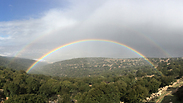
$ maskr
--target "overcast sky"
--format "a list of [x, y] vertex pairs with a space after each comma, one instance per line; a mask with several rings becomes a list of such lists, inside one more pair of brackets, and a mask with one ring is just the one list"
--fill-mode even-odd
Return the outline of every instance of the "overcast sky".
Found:
[[[141, 53], [147, 57], [183, 57], [183, 5], [183, 0], [27, 0], [0, 0], [0, 55], [5, 56], [14, 56], [24, 58], [37, 59], [39, 58], [48, 52], [60, 46], [74, 41], [86, 39], [104, 39], [116, 41], [127, 45]], [[75, 44], [61, 49], [48, 56], [43, 60], [50, 62], [81, 57], [100, 57], [123, 58], [127, 58], [140, 57], [140, 56], [126, 48], [115, 44], [104, 42], [98, 42], [87, 42]]]

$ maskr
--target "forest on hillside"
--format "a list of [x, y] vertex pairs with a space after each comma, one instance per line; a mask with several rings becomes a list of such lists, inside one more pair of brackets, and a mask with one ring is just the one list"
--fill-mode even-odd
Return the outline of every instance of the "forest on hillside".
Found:
[[[13, 69], [18, 70], [22, 70], [26, 71], [28, 67], [29, 68], [34, 62], [37, 62], [35, 60], [22, 58], [14, 57], [0, 56], [0, 66], [2, 66]], [[49, 64], [45, 62], [40, 62], [39, 64], [35, 66], [35, 68], [43, 66]], [[31, 72], [35, 73], [38, 72], [36, 70], [36, 69]]]
[[[163, 87], [170, 84], [178, 78], [183, 76], [183, 58], [171, 58], [167, 61], [162, 59], [158, 64], [157, 70], [159, 71], [161, 75], [156, 74], [152, 77], [147, 77], [145, 72], [146, 68], [142, 68], [135, 72], [130, 72], [127, 74], [119, 76], [120, 75], [113, 75], [111, 74], [94, 76], [90, 77], [56, 77], [34, 74], [27, 74], [25, 71], [21, 70], [18, 71], [16, 70], [4, 67], [0, 67], [0, 84], [1, 94], [1, 98], [9, 97], [9, 99], [4, 101], [7, 103], [46, 103], [49, 101], [55, 101], [59, 103], [71, 103], [75, 102], [80, 103], [118, 103], [121, 101], [129, 103], [139, 103], [141, 102], [152, 93], [158, 92], [158, 88]], [[178, 100], [182, 101], [179, 95]]]
[[[123, 59], [109, 58], [95, 57], [89, 58], [89, 57], [87, 58], [77, 58], [68, 60], [60, 61], [50, 64], [43, 66], [37, 70], [39, 73], [47, 75], [63, 77], [80, 77], [104, 75], [108, 74], [117, 75], [125, 75], [131, 72], [135, 72], [140, 69], [143, 69], [144, 73], [146, 73], [149, 75], [154, 74], [158, 74], [158, 72], [157, 70], [153, 68], [153, 66], [148, 63], [148, 62], [143, 59], [145, 58], [129, 58]], [[157, 65], [157, 64], [160, 60], [161, 59], [155, 58], [150, 58], [153, 63]], [[35, 70], [34, 68], [31, 70]], [[144, 69], [145, 68], [147, 69]]]

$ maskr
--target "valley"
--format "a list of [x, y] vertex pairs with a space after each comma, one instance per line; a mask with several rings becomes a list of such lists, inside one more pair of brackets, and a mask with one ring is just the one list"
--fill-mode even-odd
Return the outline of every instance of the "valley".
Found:
[[[17, 103], [21, 101], [30, 101], [44, 103], [48, 102], [48, 101], [56, 103], [70, 103], [70, 101], [75, 103], [98, 102], [104, 102], [108, 103], [115, 102], [117, 103], [122, 102], [135, 103], [133, 102], [139, 103], [144, 101], [154, 93], [158, 92], [159, 88], [167, 87], [183, 76], [183, 57], [173, 58], [147, 58], [156, 66], [154, 67], [142, 58], [128, 58], [124, 59], [108, 58], [99, 57], [85, 58], [76, 58], [68, 60], [60, 61], [50, 64], [43, 63], [36, 68], [33, 68], [29, 74], [25, 72], [29, 65], [37, 61], [19, 58], [12, 58], [16, 61], [10, 63], [10, 59], [8, 60], [9, 57], [1, 57], [0, 80], [0, 89], [4, 91], [1, 93], [1, 97], [5, 103]], [[166, 98], [171, 92], [166, 90], [159, 95], [157, 99], [150, 100], [150, 102], [155, 102], [160, 103], [160, 101], [164, 102]], [[180, 101], [175, 93], [176, 98], [173, 99], [176, 101]], [[182, 86], [177, 83], [172, 87]], [[11, 63], [15, 63], [16, 66], [11, 67]], [[21, 69], [20, 68], [21, 66], [27, 66]], [[4, 98], [8, 98], [7, 100]]]

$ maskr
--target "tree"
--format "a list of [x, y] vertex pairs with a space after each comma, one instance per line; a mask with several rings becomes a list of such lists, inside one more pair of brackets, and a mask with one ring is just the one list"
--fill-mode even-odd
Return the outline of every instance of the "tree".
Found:
[[141, 103], [144, 98], [148, 95], [148, 90], [144, 87], [143, 87], [140, 85], [134, 85], [132, 88], [127, 91], [127, 96], [126, 94], [125, 102], [132, 103]]
[[9, 82], [11, 83], [6, 83], [3, 88], [4, 90], [4, 94], [9, 97], [10, 96], [18, 95], [19, 94], [20, 86], [19, 85], [14, 83], [15, 82]]
[[0, 88], [2, 88], [6, 82], [5, 78], [1, 77], [0, 78]]
[[161, 84], [160, 86], [163, 87], [170, 84], [174, 79], [174, 77], [172, 76], [163, 76], [160, 78]]
[[39, 81], [32, 77], [28, 77], [26, 80], [27, 86], [26, 87], [28, 95], [29, 94], [33, 93], [37, 93], [39, 90], [40, 85]]
[[125, 96], [127, 91], [126, 88], [127, 88], [127, 84], [123, 81], [122, 80], [118, 80], [118, 81], [114, 83], [115, 87], [116, 85], [120, 94], [120, 101], [124, 101]]
[[154, 78], [153, 78], [149, 81], [148, 86], [148, 88], [150, 93], [154, 93], [157, 92], [159, 87], [160, 87], [161, 83], [161, 82], [158, 81]]
[[32, 94], [25, 94], [23, 95], [14, 95], [14, 96], [9, 98], [9, 99], [4, 102], [6, 103], [46, 103], [47, 99], [40, 95]]
[[141, 77], [146, 75], [142, 70], [138, 70], [136, 73], [137, 77]]
[[183, 97], [182, 99], [183, 91], [183, 87], [180, 87], [174, 95], [176, 95], [177, 99], [178, 100], [183, 102]]
[[117, 87], [112, 84], [101, 83], [100, 85], [94, 88], [93, 88], [87, 93], [85, 99], [86, 97], [85, 102], [88, 103], [119, 103], [120, 101], [120, 97], [119, 93], [120, 94]]

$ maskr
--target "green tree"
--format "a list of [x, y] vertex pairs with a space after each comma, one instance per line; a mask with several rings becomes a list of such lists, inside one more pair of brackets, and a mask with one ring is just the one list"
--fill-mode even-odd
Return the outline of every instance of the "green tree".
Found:
[[154, 78], [153, 78], [149, 81], [148, 86], [148, 88], [150, 93], [153, 93], [157, 92], [159, 87], [160, 87], [161, 83], [162, 82], [158, 81]]
[[3, 88], [4, 90], [4, 94], [9, 97], [10, 96], [18, 95], [19, 94], [20, 86], [19, 85], [14, 83], [15, 82], [9, 82], [11, 83], [6, 83]]
[[101, 83], [100, 85], [94, 88], [93, 88], [90, 90], [89, 91], [86, 96], [85, 103], [119, 103], [120, 101], [120, 97], [119, 93], [120, 94], [117, 87], [112, 84]]
[[126, 91], [127, 85], [124, 81], [120, 80], [119, 80], [113, 84], [117, 87], [120, 94], [120, 101], [124, 101], [127, 90]]
[[28, 95], [29, 94], [33, 93], [37, 93], [39, 90], [40, 85], [39, 81], [32, 77], [28, 77], [26, 80], [27, 87], [26, 85], [26, 87]]
[[15, 95], [11, 97], [7, 100], [6, 99], [5, 103], [46, 103], [47, 99], [40, 95], [32, 94], [26, 94], [22, 95]]
[[126, 94], [125, 102], [132, 103], [141, 103], [144, 98], [148, 95], [148, 90], [144, 87], [143, 87], [140, 85], [134, 85], [132, 88], [127, 91], [127, 96]]

